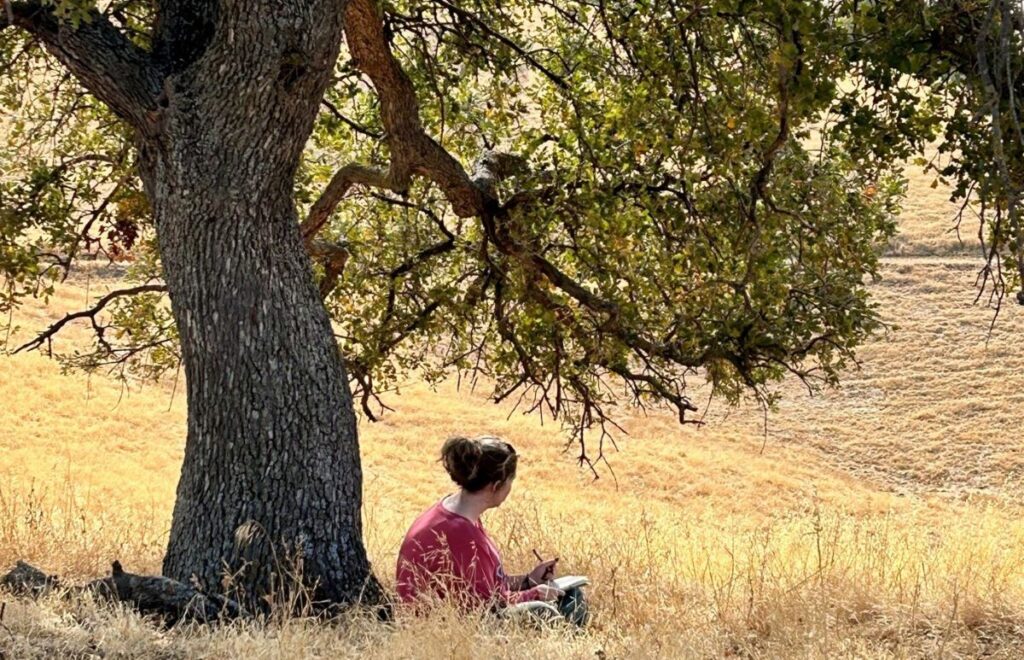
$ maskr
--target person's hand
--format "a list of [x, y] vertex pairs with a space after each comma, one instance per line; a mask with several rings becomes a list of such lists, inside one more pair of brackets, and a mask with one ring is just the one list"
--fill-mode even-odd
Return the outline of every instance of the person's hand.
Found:
[[564, 591], [556, 587], [546, 584], [541, 584], [536, 587], [539, 599], [543, 601], [550, 602], [556, 601], [566, 593]]
[[558, 557], [540, 563], [527, 575], [529, 584], [534, 585], [545, 582], [554, 577], [555, 573], [555, 566], [558, 561]]

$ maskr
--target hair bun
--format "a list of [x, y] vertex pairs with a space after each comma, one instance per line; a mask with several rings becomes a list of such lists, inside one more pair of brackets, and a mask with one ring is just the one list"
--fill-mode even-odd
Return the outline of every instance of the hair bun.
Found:
[[441, 461], [453, 481], [468, 492], [476, 492], [490, 483], [503, 481], [515, 475], [515, 455], [510, 446], [505, 443], [496, 444], [492, 443], [485, 444], [478, 439], [472, 439], [462, 436], [455, 436], [446, 440], [441, 450]]
[[448, 439], [444, 444], [441, 451], [441, 459], [447, 472], [456, 483], [464, 488], [472, 481], [479, 469], [479, 465], [483, 452], [479, 442], [462, 436], [456, 436]]

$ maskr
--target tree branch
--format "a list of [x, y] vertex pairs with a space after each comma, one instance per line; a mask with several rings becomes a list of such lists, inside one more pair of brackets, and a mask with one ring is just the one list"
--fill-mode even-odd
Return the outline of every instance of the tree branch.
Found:
[[320, 283], [319, 288], [322, 300], [326, 298], [336, 286], [350, 256], [349, 250], [343, 244], [317, 240], [308, 240], [307, 249], [312, 258], [321, 262], [325, 270], [324, 276]]
[[91, 308], [68, 314], [58, 321], [54, 323], [32, 340], [17, 348], [13, 353], [15, 354], [25, 351], [37, 349], [61, 330], [64, 326], [73, 321], [87, 317], [95, 323], [95, 317], [110, 303], [117, 298], [136, 295], [148, 292], [163, 292], [167, 290], [165, 285], [159, 284], [148, 284], [129, 288], [112, 291], [103, 297]]
[[313, 259], [322, 263], [326, 273], [319, 286], [321, 297], [325, 299], [336, 286], [350, 255], [346, 246], [316, 239], [317, 235], [326, 223], [337, 206], [353, 185], [363, 185], [402, 192], [402, 186], [395, 181], [390, 170], [386, 172], [377, 168], [356, 163], [350, 163], [336, 172], [312, 207], [306, 219], [301, 223], [300, 228], [308, 252]]
[[331, 115], [348, 126], [354, 131], [372, 139], [381, 139], [385, 136], [353, 120], [345, 115], [332, 103], [325, 98], [321, 100], [321, 104], [328, 109]]
[[335, 173], [321, 195], [313, 205], [307, 217], [300, 226], [301, 233], [308, 244], [328, 220], [331, 214], [353, 185], [363, 185], [391, 190], [395, 192], [403, 192], [404, 188], [390, 171], [386, 172], [381, 169], [356, 163], [349, 163]]
[[136, 46], [95, 9], [76, 27], [54, 14], [54, 6], [42, 4], [36, 0], [17, 2], [6, 0], [7, 14], [0, 17], [0, 29], [12, 25], [25, 30], [40, 40], [46, 49], [72, 72], [85, 88], [111, 108], [113, 112], [140, 131], [149, 132], [154, 129], [149, 113], [155, 109], [160, 89], [159, 77], [151, 64], [148, 54]]
[[432, 0], [433, 3], [442, 6], [458, 16], [475, 24], [485, 33], [506, 46], [518, 54], [533, 68], [545, 76], [550, 81], [562, 90], [568, 89], [569, 85], [564, 78], [556, 74], [542, 64], [528, 52], [512, 40], [496, 30], [478, 16], [445, 0]]
[[381, 116], [391, 152], [389, 175], [392, 182], [402, 190], [407, 189], [409, 180], [413, 174], [422, 175], [438, 184], [458, 217], [472, 217], [482, 214], [491, 201], [472, 181], [460, 163], [446, 150], [426, 133], [420, 120], [418, 99], [413, 84], [394, 57], [387, 42], [381, 17], [374, 2], [370, 0], [350, 0], [346, 6], [345, 19], [345, 31], [348, 45], [355, 66], [369, 76], [381, 102]]
[[421, 174], [439, 185], [459, 217], [480, 216], [491, 239], [502, 252], [521, 261], [528, 268], [542, 273], [556, 286], [593, 311], [615, 315], [615, 305], [592, 294], [541, 256], [516, 243], [505, 225], [510, 215], [503, 211], [494, 195], [496, 183], [526, 165], [521, 158], [498, 152], [485, 153], [478, 161], [471, 177], [451, 154], [426, 134], [418, 114], [418, 103], [413, 85], [393, 55], [385, 38], [381, 18], [371, 0], [349, 0], [346, 11], [346, 34], [355, 65], [370, 77], [381, 101], [382, 116], [392, 153], [391, 176]]

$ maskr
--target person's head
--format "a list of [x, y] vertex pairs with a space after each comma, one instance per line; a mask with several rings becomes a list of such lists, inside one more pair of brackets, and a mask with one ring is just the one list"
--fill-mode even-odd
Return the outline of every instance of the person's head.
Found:
[[441, 460], [446, 470], [456, 484], [468, 493], [483, 495], [488, 499], [490, 506], [499, 506], [510, 492], [513, 479], [515, 478], [518, 458], [514, 448], [508, 443], [496, 437], [484, 436], [473, 439], [458, 436], [447, 439], [441, 450]]

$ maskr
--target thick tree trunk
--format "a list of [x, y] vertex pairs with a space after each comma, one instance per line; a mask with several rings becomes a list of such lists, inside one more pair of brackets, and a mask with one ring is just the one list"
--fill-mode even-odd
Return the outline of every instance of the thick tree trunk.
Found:
[[187, 445], [164, 568], [165, 575], [185, 581], [194, 573], [207, 588], [217, 588], [225, 571], [241, 571], [235, 581], [261, 595], [275, 589], [270, 576], [291, 553], [299, 552], [307, 577], [319, 581], [319, 597], [335, 601], [353, 601], [370, 572], [361, 541], [361, 472], [352, 402], [329, 320], [316, 289], [300, 238], [289, 189], [273, 188], [269, 187], [210, 216], [196, 209], [210, 193], [163, 201], [172, 228], [166, 228], [161, 239], [162, 253], [183, 349], [189, 406]]
[[154, 138], [140, 138], [141, 168], [154, 211], [163, 266], [183, 352], [188, 394], [188, 436], [164, 569], [165, 575], [182, 581], [196, 580], [211, 592], [231, 591], [249, 603], [281, 589], [299, 567], [318, 600], [340, 603], [381, 598], [361, 541], [361, 471], [351, 395], [326, 311], [320, 299], [300, 236], [293, 194], [293, 177], [323, 90], [337, 56], [341, 31], [341, 13], [318, 16], [299, 2], [294, 16], [283, 6], [270, 13], [242, 6], [238, 15], [220, 15], [211, 41], [195, 65], [167, 78]]

